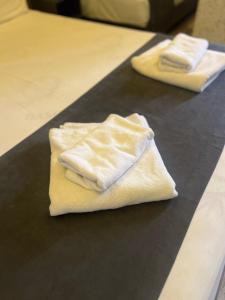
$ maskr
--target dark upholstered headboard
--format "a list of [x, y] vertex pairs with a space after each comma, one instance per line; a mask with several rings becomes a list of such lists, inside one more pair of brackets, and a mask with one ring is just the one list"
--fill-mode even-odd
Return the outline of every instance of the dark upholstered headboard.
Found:
[[[157, 32], [167, 32], [174, 26], [178, 23], [185, 17], [192, 13], [197, 7], [198, 0], [178, 0], [179, 4], [175, 4], [176, 0], [148, 0], [150, 3], [151, 18], [146, 30], [149, 30]], [[70, 16], [82, 17], [80, 13], [80, 0], [54, 0], [56, 1], [48, 0], [27, 0], [30, 7], [36, 9], [41, 9], [42, 11], [42, 6], [46, 8], [48, 4], [52, 6], [54, 4], [58, 13], [63, 15]], [[130, 27], [136, 27], [134, 26], [126, 25], [118, 24], [118, 25]], [[46, 10], [50, 12], [50, 9]], [[106, 22], [107, 23], [111, 22]]]
[[[198, 0], [148, 0], [150, 3], [150, 15], [151, 15], [149, 23], [145, 29], [150, 30], [156, 32], [167, 32], [170, 30], [184, 18], [194, 12], [197, 7]], [[118, 24], [118, 25], [130, 27], [136, 27], [130, 25]], [[99, 21], [105, 23], [112, 23], [105, 21]], [[76, 0], [77, 3], [80, 0]], [[76, 13], [79, 13], [78, 9]]]
[[151, 9], [151, 18], [148, 27], [150, 29], [153, 31], [159, 32], [165, 32], [169, 31], [172, 27], [178, 23], [186, 16], [190, 14], [195, 10], [197, 6], [198, 0], [183, 0], [180, 4], [176, 5], [174, 4], [174, 0], [148, 0], [150, 1]]

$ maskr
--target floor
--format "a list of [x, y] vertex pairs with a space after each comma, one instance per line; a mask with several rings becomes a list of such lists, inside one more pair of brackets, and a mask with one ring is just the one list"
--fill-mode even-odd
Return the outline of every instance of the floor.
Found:
[[[170, 33], [173, 35], [175, 35], [181, 32], [191, 35], [194, 27], [195, 17], [195, 15], [193, 14], [185, 19], [185, 20], [173, 29]], [[217, 295], [216, 300], [225, 300], [225, 270], [224, 270]]]

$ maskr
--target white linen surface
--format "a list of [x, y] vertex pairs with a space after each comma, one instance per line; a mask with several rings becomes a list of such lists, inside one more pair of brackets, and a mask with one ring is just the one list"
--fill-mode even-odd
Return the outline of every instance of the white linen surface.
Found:
[[[175, 187], [175, 183], [167, 171], [156, 146], [154, 140], [150, 140], [146, 150], [138, 161], [132, 168], [106, 191], [101, 193], [91, 190], [85, 188], [68, 180], [65, 176], [65, 168], [58, 163], [58, 158], [61, 152], [67, 148], [75, 145], [80, 139], [86, 135], [87, 129], [92, 131], [96, 124], [89, 124], [85, 131], [86, 123], [82, 129], [79, 123], [77, 128], [72, 128], [52, 129], [50, 130], [51, 160], [50, 184], [49, 193], [51, 202], [50, 207], [50, 214], [54, 216], [67, 213], [78, 212], [87, 212], [106, 209], [113, 209], [128, 205], [138, 204], [145, 202], [164, 200], [178, 196]], [[129, 119], [146, 127], [146, 122], [135, 114], [130, 117]]]
[[[0, 124], [0, 136], [4, 138], [4, 143], [0, 143], [0, 155], [1, 155], [43, 125], [77, 99], [104, 77], [136, 50], [153, 37], [153, 33], [134, 30], [71, 18], [53, 15], [36, 11], [28, 10], [28, 12], [0, 25], [0, 109], [1, 113]], [[5, 134], [5, 123], [10, 123]]]
[[202, 58], [206, 53], [208, 46], [208, 41], [204, 39], [197, 38], [186, 35], [186, 34], [181, 33], [175, 36], [175, 37], [165, 50], [161, 52], [159, 62], [159, 68], [163, 71], [181, 72], [185, 72], [194, 71], [196, 67], [200, 62]]
[[28, 11], [26, 0], [0, 0], [0, 24], [8, 21]]
[[173, 85], [197, 92], [201, 92], [216, 79], [219, 75], [225, 68], [225, 53], [209, 50], [208, 50], [199, 64], [195, 70], [195, 71], [187, 73], [181, 73], [162, 71], [159, 68], [158, 64], [161, 53], [167, 48], [171, 41], [172, 40], [167, 39], [139, 56], [133, 57], [131, 60], [132, 65], [135, 70], [145, 76]]
[[129, 24], [137, 26], [142, 28], [146, 27], [150, 19], [150, 1], [148, 0], [100, 0], [102, 1], [96, 0], [80, 0], [82, 14], [87, 17], [102, 20], [119, 23]]
[[66, 172], [66, 177], [72, 181], [88, 189], [92, 189], [98, 191], [103, 191], [107, 189], [131, 167], [140, 157], [143, 153], [150, 139], [154, 137], [153, 131], [149, 128], [143, 127], [127, 119], [114, 114], [111, 114], [104, 122], [100, 124], [83, 139], [79, 142], [71, 149], [64, 152], [59, 156], [59, 161], [64, 167], [68, 169]]

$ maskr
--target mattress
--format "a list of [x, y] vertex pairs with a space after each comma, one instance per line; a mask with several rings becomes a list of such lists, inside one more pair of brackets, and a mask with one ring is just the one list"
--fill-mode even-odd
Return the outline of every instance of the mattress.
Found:
[[[153, 34], [98, 24], [93, 22], [87, 22], [34, 11], [24, 14], [0, 26], [0, 88], [1, 92], [0, 111], [4, 112], [0, 119], [0, 135], [5, 137], [4, 142], [0, 144], [0, 155], [19, 142], [53, 117], [80, 96], [122, 62], [125, 58], [151, 38]], [[5, 135], [4, 124], [10, 124]]]
[[[224, 94], [224, 74], [205, 92], [199, 95], [162, 84], [136, 74], [131, 68], [128, 59], [118, 68], [118, 64], [153, 36], [148, 34], [80, 21], [70, 20], [45, 14], [31, 12], [14, 20], [0, 28], [0, 38], [4, 46], [1, 54], [2, 86], [4, 92], [1, 101], [2, 149], [0, 182], [2, 203], [0, 207], [1, 222], [0, 231], [1, 244], [0, 255], [2, 270], [0, 284], [1, 299], [15, 298], [19, 299], [62, 298], [90, 299], [109, 298], [107, 292], [112, 291], [111, 296], [116, 295], [118, 299], [144, 299], [151, 295], [150, 299], [178, 300], [183, 299], [213, 299], [224, 262], [225, 208], [224, 171], [225, 153], [222, 149], [224, 127], [222, 118], [213, 123], [212, 131], [207, 128], [199, 128], [209, 135], [210, 140], [209, 147], [217, 158], [210, 167], [209, 182], [202, 190], [202, 195], [190, 221], [183, 224], [188, 228], [181, 245], [173, 244], [172, 240], [176, 239], [177, 232], [168, 228], [172, 239], [167, 241], [168, 249], [178, 249], [167, 257], [167, 248], [160, 248], [164, 259], [161, 264], [161, 268], [151, 270], [153, 259], [157, 261], [157, 255], [152, 257], [147, 238], [151, 224], [157, 224], [174, 204], [170, 201], [166, 209], [159, 204], [154, 209], [154, 204], [136, 206], [111, 212], [65, 216], [57, 218], [48, 217], [49, 148], [48, 141], [48, 129], [65, 121], [102, 121], [105, 116], [112, 112], [126, 114], [136, 111], [147, 115], [152, 124], [166, 123], [173, 111], [182, 112], [180, 122], [182, 129], [187, 123], [186, 107], [200, 113], [200, 121], [203, 122], [210, 105], [221, 115], [224, 111], [224, 106], [220, 96]], [[168, 155], [169, 138], [164, 132], [158, 142], [168, 162], [173, 158]], [[164, 38], [159, 36], [138, 51], [140, 53]], [[24, 39], [22, 34], [29, 25], [32, 29], [30, 38], [34, 37], [31, 43], [27, 35]], [[76, 48], [71, 40], [71, 35], [75, 41], [80, 40], [80, 46]], [[91, 49], [95, 60], [86, 61]], [[151, 219], [152, 209], [160, 212], [155, 218]], [[133, 245], [126, 255], [127, 240]], [[200, 183], [202, 178], [195, 178], [197, 191]], [[102, 81], [99, 81], [115, 67], [114, 71]], [[19, 42], [10, 37], [21, 35]], [[153, 240], [161, 237], [157, 232]], [[92, 40], [93, 28], [97, 31]], [[190, 136], [190, 141], [195, 130], [194, 126]], [[162, 130], [157, 125], [156, 134]], [[57, 44], [62, 47], [54, 51]], [[55, 85], [50, 83], [56, 78]], [[138, 252], [144, 255], [138, 258]], [[92, 87], [91, 91], [84, 95]]]
[[90, 18], [105, 21], [118, 23], [123, 24], [128, 24], [142, 28], [145, 28], [148, 24], [150, 20], [150, 4], [149, 0], [122, 0], [124, 1], [116, 0], [81, 0], [80, 2], [82, 15], [88, 18]]

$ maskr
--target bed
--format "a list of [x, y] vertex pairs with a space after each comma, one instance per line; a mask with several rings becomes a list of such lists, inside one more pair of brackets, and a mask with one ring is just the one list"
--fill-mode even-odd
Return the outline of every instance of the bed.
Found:
[[[149, 204], [131, 207], [110, 212], [64, 216], [53, 218], [48, 215], [49, 154], [48, 134], [49, 128], [61, 124], [64, 120], [81, 122], [100, 121], [110, 112], [125, 114], [136, 110], [147, 115], [157, 132], [161, 132], [164, 122], [171, 122], [170, 114], [180, 113], [180, 117], [187, 116], [187, 112], [200, 111], [200, 117], [206, 116], [211, 106], [221, 117], [224, 113], [223, 97], [224, 93], [224, 74], [204, 93], [199, 95], [150, 80], [137, 74], [130, 68], [129, 57], [136, 51], [140, 53], [166, 37], [148, 33], [85, 21], [66, 18], [28, 10], [22, 1], [22, 10], [4, 20], [0, 25], [1, 129], [0, 187], [1, 191], [0, 222], [0, 262], [1, 266], [0, 285], [0, 299], [75, 299], [161, 299], [171, 300], [190, 299], [214, 299], [224, 266], [225, 248], [224, 242], [225, 230], [225, 200], [224, 179], [225, 151], [221, 149], [224, 141], [223, 117], [212, 123], [217, 132], [210, 131], [209, 151], [206, 158], [215, 158], [210, 166], [210, 173], [206, 170], [203, 184], [198, 192], [200, 196], [192, 207], [191, 197], [186, 211], [180, 215], [180, 230], [176, 219], [167, 227], [160, 227], [160, 219], [168, 220], [172, 206], [183, 206], [185, 201], [177, 201], [166, 204]], [[163, 132], [159, 141], [160, 148], [165, 154], [170, 143]], [[172, 167], [172, 158], [168, 156], [167, 164]], [[200, 178], [192, 178], [192, 183]], [[124, 101], [117, 102], [121, 96]]]

